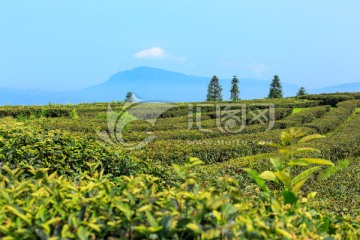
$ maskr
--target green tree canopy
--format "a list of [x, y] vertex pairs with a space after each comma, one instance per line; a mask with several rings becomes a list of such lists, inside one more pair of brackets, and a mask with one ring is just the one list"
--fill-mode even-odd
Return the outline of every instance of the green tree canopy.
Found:
[[232, 87], [230, 91], [231, 95], [231, 97], [230, 97], [232, 101], [239, 101], [240, 99], [239, 95], [240, 93], [238, 85], [239, 81], [236, 76], [233, 76], [232, 83], [231, 81]]
[[300, 89], [298, 91], [296, 96], [302, 96], [307, 94], [307, 93], [304, 87], [300, 87]]
[[282, 89], [282, 85], [281, 85], [279, 77], [276, 74], [273, 79], [271, 84], [270, 85], [270, 91], [268, 97], [269, 98], [282, 98], [283, 96]]
[[134, 103], [135, 101], [134, 97], [132, 92], [127, 92], [126, 96], [125, 103]]
[[211, 80], [208, 86], [207, 97], [206, 101], [222, 101], [222, 88], [219, 82], [219, 79], [214, 75]]

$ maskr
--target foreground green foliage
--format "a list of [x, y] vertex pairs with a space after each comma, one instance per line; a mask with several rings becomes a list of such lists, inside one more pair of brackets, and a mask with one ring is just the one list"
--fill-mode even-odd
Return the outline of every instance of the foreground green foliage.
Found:
[[27, 179], [22, 179], [22, 170], [4, 168], [5, 174], [0, 175], [0, 236], [4, 239], [48, 239], [67, 239], [71, 238], [82, 239], [106, 238], [117, 239], [242, 239], [246, 238], [267, 239], [301, 239], [305, 238], [318, 239], [331, 236], [352, 239], [359, 235], [359, 220], [324, 214], [308, 207], [306, 202], [315, 196], [311, 194], [295, 207], [281, 202], [276, 197], [271, 199], [261, 194], [257, 197], [250, 197], [255, 189], [239, 189], [235, 180], [228, 177], [219, 179], [226, 192], [220, 192], [214, 188], [204, 188], [197, 184], [197, 176], [190, 168], [201, 163], [198, 159], [191, 159], [184, 167], [175, 164], [174, 171], [181, 181], [169, 185], [157, 178], [147, 175], [132, 177], [121, 176], [113, 179], [94, 169], [70, 179], [54, 174], [49, 175], [46, 169], [29, 169], [33, 176]]
[[105, 145], [104, 143], [98, 142], [93, 138], [85, 136], [75, 136], [56, 130], [46, 131], [27, 126], [12, 119], [8, 119], [0, 125], [0, 166], [4, 165], [12, 168], [26, 166], [31, 166], [37, 168], [49, 168], [52, 172], [56, 171], [60, 174], [68, 176], [89, 170], [89, 164], [94, 163], [99, 163], [106, 172], [116, 175], [132, 174], [138, 168], [137, 163], [120, 151]]
[[[305, 133], [298, 129], [291, 128], [288, 132], [282, 132], [281, 137], [281, 144], [269, 143], [263, 143], [277, 148], [278, 152], [277, 154], [269, 158], [272, 165], [273, 171], [268, 170], [264, 171], [260, 174], [258, 174], [253, 170], [249, 168], [245, 169], [256, 182], [265, 192], [269, 193], [269, 190], [264, 181], [272, 181], [278, 184], [281, 183], [283, 187], [282, 194], [283, 194], [285, 203], [294, 204], [298, 201], [298, 193], [303, 186], [309, 179], [312, 175], [320, 169], [318, 166], [309, 168], [299, 173], [295, 176], [293, 176], [293, 168], [298, 167], [307, 167], [311, 165], [329, 165], [334, 166], [333, 162], [323, 159], [298, 157], [298, 153], [311, 152], [320, 152], [320, 150], [309, 147], [302, 147], [302, 145], [312, 140], [324, 138], [325, 136], [314, 134], [305, 136]], [[264, 157], [271, 154], [262, 154], [261, 157]], [[252, 157], [256, 159], [256, 156]]]

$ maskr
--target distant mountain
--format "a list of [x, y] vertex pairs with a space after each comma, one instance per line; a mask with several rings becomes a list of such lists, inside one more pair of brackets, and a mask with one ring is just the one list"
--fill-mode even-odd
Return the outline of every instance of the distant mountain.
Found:
[[[212, 76], [204, 77], [192, 76], [160, 69], [147, 67], [139, 67], [132, 70], [118, 72], [107, 81], [101, 84], [79, 90], [58, 92], [51, 92], [39, 90], [29, 90], [4, 88], [0, 89], [0, 105], [10, 104], [15, 105], [21, 104], [25, 105], [36, 104], [60, 103], [101, 102], [108, 102], [114, 100], [123, 100], [128, 91], [135, 93], [137, 97], [147, 101], [166, 101], [173, 102], [196, 101], [202, 101], [206, 99], [207, 86]], [[239, 87], [240, 89], [240, 97], [243, 99], [252, 99], [263, 98], [267, 96], [269, 90], [270, 80], [246, 79], [240, 79]], [[219, 79], [223, 89], [223, 96], [224, 100], [229, 99], [230, 95], [231, 79]], [[295, 85], [282, 82], [284, 96], [294, 96], [299, 87]]]
[[312, 93], [327, 93], [344, 92], [360, 92], [360, 82], [353, 82], [355, 83], [350, 83], [342, 84], [334, 86], [327, 87], [313, 90], [314, 91], [309, 91]]
[[[202, 101], [206, 99], [207, 87], [210, 81], [211, 77], [202, 77], [187, 75], [181, 73], [173, 72], [161, 69], [145, 67], [140, 67], [132, 70], [119, 72], [111, 77], [108, 81], [102, 84], [82, 90], [87, 95], [97, 99], [102, 99], [102, 101], [108, 101], [112, 99], [125, 96], [126, 92], [130, 91], [134, 93], [142, 99], [161, 101], [172, 101], [176, 102], [183, 101]], [[265, 81], [254, 79], [241, 79], [239, 85], [241, 98], [245, 99], [264, 98], [268, 95], [270, 81]], [[225, 100], [230, 98], [231, 79], [219, 79], [223, 89], [223, 96]], [[299, 87], [294, 85], [283, 83], [284, 93], [288, 96], [294, 95]]]

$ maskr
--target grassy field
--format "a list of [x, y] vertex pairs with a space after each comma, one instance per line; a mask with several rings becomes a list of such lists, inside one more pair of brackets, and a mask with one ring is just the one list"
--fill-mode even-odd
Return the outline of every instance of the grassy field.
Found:
[[[162, 106], [161, 114], [153, 114], [159, 105], [146, 105], [131, 109], [122, 116], [123, 102], [110, 103], [113, 113], [108, 114], [108, 104], [100, 103], [72, 105], [24, 106], [0, 106], [0, 239], [360, 239], [360, 148], [360, 93], [309, 95], [296, 98], [253, 100], [238, 102], [234, 110], [239, 110], [235, 115], [229, 110], [224, 111], [224, 116], [231, 116], [219, 123], [216, 102], [203, 107], [203, 103], [181, 103], [169, 106]], [[232, 119], [240, 119], [245, 125], [241, 132], [231, 130]], [[265, 112], [270, 103], [275, 107], [274, 115], [256, 119], [255, 115]], [[201, 107], [201, 113], [189, 115], [189, 106], [193, 110]], [[156, 136], [143, 145], [138, 145], [150, 136]], [[299, 140], [311, 134], [311, 139]]]

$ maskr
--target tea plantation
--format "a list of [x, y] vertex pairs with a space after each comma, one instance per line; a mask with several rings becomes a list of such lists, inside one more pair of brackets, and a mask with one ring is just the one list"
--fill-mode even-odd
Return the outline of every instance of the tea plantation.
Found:
[[[121, 102], [105, 103], [34, 106], [0, 106], [0, 239], [210, 239], [360, 239], [360, 93], [337, 93], [333, 94], [307, 95], [296, 98], [269, 99], [221, 103], [222, 109], [217, 102], [196, 103], [125, 105]], [[221, 111], [225, 119], [219, 119]]]

